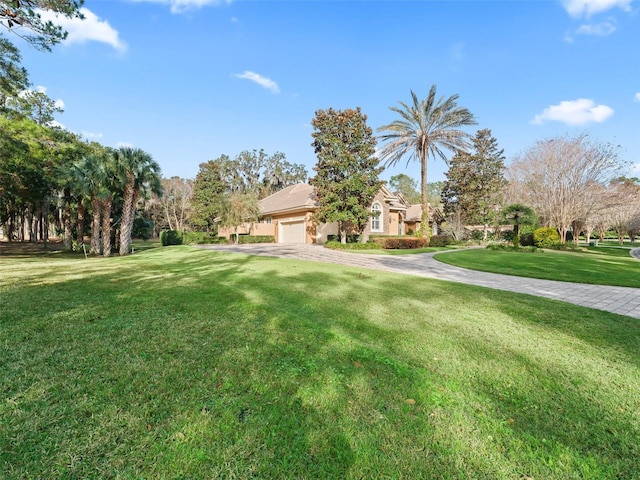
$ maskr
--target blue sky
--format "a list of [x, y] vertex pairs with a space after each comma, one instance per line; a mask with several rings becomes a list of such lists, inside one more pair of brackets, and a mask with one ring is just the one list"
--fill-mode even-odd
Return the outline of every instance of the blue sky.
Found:
[[[56, 118], [66, 128], [108, 146], [131, 145], [151, 153], [165, 176], [196, 177], [199, 164], [224, 154], [235, 156], [243, 150], [264, 148], [267, 153], [284, 152], [288, 161], [305, 165], [312, 176], [316, 159], [311, 144], [311, 121], [317, 109], [361, 107], [373, 130], [396, 119], [388, 107], [410, 101], [410, 89], [423, 98], [434, 83], [441, 95], [459, 94], [459, 105], [467, 107], [479, 121], [469, 132], [488, 127], [505, 151], [507, 162], [539, 140], [558, 135], [588, 133], [594, 140], [621, 145], [621, 157], [637, 167], [629, 173], [640, 176], [640, 4], [637, 0], [369, 1], [339, 1], [85, 0], [85, 21], [65, 23], [70, 38], [47, 54], [18, 43], [34, 86], [44, 87], [50, 97], [63, 102], [65, 111]], [[382, 174], [383, 179], [404, 171], [418, 180], [419, 165], [402, 163]], [[430, 181], [443, 180], [447, 167], [440, 159], [429, 164]]]

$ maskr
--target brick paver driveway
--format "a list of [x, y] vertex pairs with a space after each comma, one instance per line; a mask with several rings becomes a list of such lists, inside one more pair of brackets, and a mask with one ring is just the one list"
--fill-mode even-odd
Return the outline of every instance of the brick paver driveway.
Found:
[[[245, 254], [279, 257], [338, 264], [405, 274], [450, 281], [549, 298], [633, 317], [640, 318], [640, 289], [632, 288], [581, 284], [510, 276], [469, 270], [441, 263], [434, 259], [431, 253], [394, 256], [341, 252], [314, 245], [259, 244], [249, 245], [200, 245], [201, 248]], [[633, 253], [640, 254], [640, 248]]]

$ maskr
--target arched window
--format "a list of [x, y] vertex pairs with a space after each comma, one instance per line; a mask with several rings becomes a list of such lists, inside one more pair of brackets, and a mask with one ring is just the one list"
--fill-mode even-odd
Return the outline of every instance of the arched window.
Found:
[[371, 219], [371, 232], [382, 232], [383, 230], [382, 225], [383, 227], [383, 213], [381, 205], [377, 201], [372, 205], [371, 210], [372, 214]]

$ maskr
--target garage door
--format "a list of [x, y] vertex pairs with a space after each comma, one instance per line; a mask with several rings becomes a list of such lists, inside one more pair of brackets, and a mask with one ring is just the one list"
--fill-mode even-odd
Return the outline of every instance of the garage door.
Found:
[[304, 220], [299, 222], [281, 223], [281, 230], [280, 243], [306, 243], [305, 226]]

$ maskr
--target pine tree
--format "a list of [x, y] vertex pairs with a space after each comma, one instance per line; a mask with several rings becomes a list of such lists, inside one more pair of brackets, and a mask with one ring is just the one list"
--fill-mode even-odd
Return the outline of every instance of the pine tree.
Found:
[[483, 241], [486, 242], [489, 226], [495, 224], [499, 211], [503, 189], [506, 183], [504, 176], [505, 167], [503, 150], [499, 150], [497, 141], [491, 134], [489, 128], [478, 131], [472, 142], [472, 152], [458, 151], [451, 161], [442, 193], [445, 216], [458, 212], [462, 215], [467, 224], [483, 225]]

